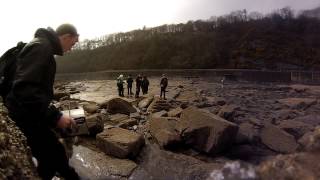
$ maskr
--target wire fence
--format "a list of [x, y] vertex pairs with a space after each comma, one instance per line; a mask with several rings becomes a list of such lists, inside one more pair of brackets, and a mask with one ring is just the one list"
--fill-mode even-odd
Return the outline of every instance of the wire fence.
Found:
[[320, 82], [320, 72], [316, 71], [292, 71], [291, 74], [291, 81], [293, 82], [308, 83], [312, 83], [319, 84]]
[[271, 82], [294, 83], [303, 83], [320, 84], [320, 71], [271, 71], [261, 70], [239, 69], [162, 69], [158, 70], [154, 69], [153, 70], [147, 69], [148, 70], [115, 70], [95, 72], [79, 73], [57, 74], [56, 79], [59, 80], [88, 80], [109, 79], [113, 79], [117, 77], [121, 74], [126, 75], [130, 74], [134, 77], [138, 74], [142, 74], [149, 77], [156, 76], [160, 76], [164, 73], [169, 77], [202, 77], [215, 79], [219, 79], [224, 78], [235, 81], [262, 82]]

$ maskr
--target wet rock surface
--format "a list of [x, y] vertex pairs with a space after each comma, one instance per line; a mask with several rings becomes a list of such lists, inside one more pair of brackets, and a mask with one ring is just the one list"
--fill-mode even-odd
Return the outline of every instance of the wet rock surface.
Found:
[[161, 147], [170, 148], [170, 146], [174, 146], [179, 145], [180, 141], [181, 143], [181, 138], [178, 131], [175, 130], [175, 128], [177, 121], [176, 119], [168, 118], [152, 118], [149, 122], [149, 128], [151, 135], [155, 138], [157, 142]]
[[183, 140], [188, 144], [200, 151], [214, 155], [222, 151], [227, 147], [230, 146], [235, 138], [238, 131], [238, 127], [236, 124], [227, 121], [214, 114], [210, 113], [203, 112], [198, 109], [193, 107], [190, 107], [182, 111], [181, 118], [177, 123], [175, 127], [180, 134]]
[[130, 176], [130, 175], [137, 166], [137, 164], [132, 161], [124, 159], [120, 159], [111, 157], [100, 151], [96, 151], [86, 147], [80, 145], [73, 147], [73, 155], [70, 160], [70, 164], [75, 167], [81, 178], [85, 180], [98, 179], [124, 179]]
[[192, 157], [181, 154], [174, 153], [167, 151], [161, 150], [154, 145], [149, 145], [144, 148], [141, 154], [141, 159], [139, 162], [139, 166], [133, 173], [129, 179], [151, 179], [166, 180], [175, 179], [196, 180], [205, 179], [209, 177], [211, 172], [215, 169], [220, 167], [218, 163], [208, 163], [204, 162]]
[[[140, 98], [128, 97], [118, 97], [116, 86], [113, 80], [108, 80], [65, 83], [59, 86], [58, 90], [68, 92], [66, 96], [57, 98], [56, 103], [60, 109], [77, 108], [81, 106], [85, 109], [89, 124], [93, 132], [90, 136], [80, 136], [73, 147], [73, 155], [70, 162], [84, 179], [209, 179], [219, 180], [227, 179], [320, 179], [319, 154], [320, 148], [319, 117], [320, 107], [318, 101], [320, 93], [320, 86], [261, 83], [253, 83], [228, 81], [223, 84], [209, 78], [201, 77], [169, 78], [167, 100], [159, 99], [159, 78], [150, 77], [149, 94]], [[100, 149], [99, 145], [100, 141], [93, 134], [101, 133], [102, 129], [105, 135], [104, 139], [114, 136], [120, 137], [112, 139], [112, 144]], [[139, 148], [128, 148], [134, 142], [141, 142], [133, 137], [143, 137], [145, 143], [138, 143]], [[125, 150], [121, 157], [130, 159], [121, 159], [116, 154], [106, 155], [104, 151], [110, 154], [110, 149], [117, 153]], [[1, 138], [0, 144], [7, 144], [7, 139]], [[112, 133], [115, 129], [121, 129], [121, 132]], [[130, 152], [135, 155], [129, 157]], [[126, 135], [121, 137], [125, 130]]]

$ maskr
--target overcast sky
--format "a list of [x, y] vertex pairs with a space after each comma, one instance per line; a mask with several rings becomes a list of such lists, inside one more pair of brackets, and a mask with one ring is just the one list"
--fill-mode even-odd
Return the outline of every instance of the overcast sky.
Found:
[[190, 20], [207, 19], [211, 16], [216, 16], [223, 15], [235, 10], [246, 9], [250, 12], [257, 11], [264, 13], [268, 13], [273, 10], [289, 6], [296, 10], [316, 8], [320, 6], [320, 0], [89, 0], [19, 0], [7, 0], [1, 2], [0, 17], [1, 28], [0, 39], [0, 52], [1, 54], [7, 49], [13, 46], [19, 41], [29, 42], [33, 37], [35, 30], [40, 27], [46, 27], [50, 26], [55, 29], [59, 24], [67, 22], [75, 25], [78, 29], [80, 36], [80, 40], [89, 39], [107, 34], [119, 32], [123, 32], [135, 29], [142, 28], [143, 26], [152, 27], [164, 24], [180, 23], [184, 23]]

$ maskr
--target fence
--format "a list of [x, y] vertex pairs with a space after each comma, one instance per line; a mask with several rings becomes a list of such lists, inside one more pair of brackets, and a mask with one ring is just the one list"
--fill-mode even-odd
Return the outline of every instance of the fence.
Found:
[[161, 76], [162, 73], [164, 73], [169, 77], [203, 77], [215, 79], [221, 79], [221, 77], [232, 78], [232, 80], [244, 81], [255, 82], [279, 82], [288, 83], [292, 82], [297, 83], [307, 83], [320, 84], [320, 72], [314, 71], [265, 71], [259, 70], [237, 69], [163, 69], [161, 70], [115, 70], [95, 72], [79, 73], [57, 74], [56, 79], [59, 80], [87, 80], [110, 79], [114, 79], [121, 74], [127, 75], [130, 74], [134, 77], [138, 74], [143, 74], [149, 77], [156, 76]]
[[309, 83], [319, 84], [320, 82], [320, 72], [316, 71], [292, 71], [291, 74], [291, 80], [292, 82]]

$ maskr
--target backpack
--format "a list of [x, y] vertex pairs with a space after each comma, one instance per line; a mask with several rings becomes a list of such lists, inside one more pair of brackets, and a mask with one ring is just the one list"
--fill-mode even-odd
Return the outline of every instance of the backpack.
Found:
[[11, 89], [13, 82], [14, 75], [16, 70], [16, 64], [18, 57], [18, 56], [23, 48], [25, 47], [26, 43], [20, 42], [16, 46], [6, 51], [0, 58], [0, 95], [4, 101], [6, 97]]
[[123, 81], [122, 78], [117, 78], [117, 85], [118, 87], [123, 85]]

